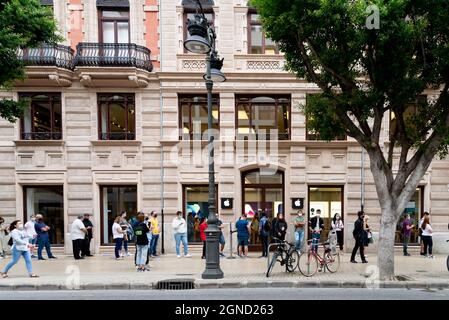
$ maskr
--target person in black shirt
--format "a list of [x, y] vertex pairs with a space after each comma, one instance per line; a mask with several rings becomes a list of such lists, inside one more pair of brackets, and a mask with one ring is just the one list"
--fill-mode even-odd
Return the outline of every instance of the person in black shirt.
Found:
[[93, 237], [93, 225], [91, 221], [90, 220], [90, 215], [86, 212], [82, 221], [87, 230], [87, 233], [82, 245], [81, 252], [81, 256], [83, 257], [88, 256], [86, 257], [91, 257], [93, 256], [90, 251], [90, 244]]
[[355, 221], [353, 234], [355, 241], [355, 245], [353, 250], [352, 253], [350, 262], [353, 263], [357, 263], [356, 259], [355, 261], [355, 256], [358, 250], [360, 249], [360, 254], [362, 261], [362, 263], [367, 263], [367, 262], [364, 255], [365, 239], [364, 220], [364, 212], [359, 210], [358, 215], [358, 219]]
[[136, 240], [136, 248], [137, 252], [136, 259], [136, 263], [138, 267], [137, 271], [139, 272], [146, 271], [145, 264], [147, 258], [148, 252], [149, 243], [147, 233], [150, 231], [145, 220], [144, 214], [140, 213], [137, 217], [138, 223], [134, 229]]
[[287, 231], [287, 224], [285, 221], [283, 213], [279, 213], [278, 212], [276, 221], [274, 224], [274, 237], [279, 239], [281, 240], [285, 240], [285, 236]]

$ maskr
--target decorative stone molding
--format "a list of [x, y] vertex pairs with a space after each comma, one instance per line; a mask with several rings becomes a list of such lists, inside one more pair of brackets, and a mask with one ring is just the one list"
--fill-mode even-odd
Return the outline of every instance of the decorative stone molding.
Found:
[[205, 71], [206, 67], [206, 64], [204, 60], [182, 60], [181, 63], [181, 69], [184, 71]]
[[76, 67], [76, 73], [81, 84], [86, 87], [102, 87], [106, 86], [117, 87], [144, 88], [148, 87], [151, 80], [156, 80], [156, 75], [145, 70], [141, 70], [133, 67], [118, 67], [114, 68], [108, 67]]
[[240, 54], [234, 56], [235, 60], [236, 70], [243, 71], [248, 71], [252, 72], [256, 71], [265, 72], [285, 72], [284, 68], [285, 62], [283, 55], [256, 55]]
[[249, 60], [248, 62], [247, 60], [247, 70], [253, 70], [274, 71], [272, 70], [278, 71], [282, 71], [283, 69], [281, 66], [281, 62], [279, 61], [253, 61]]

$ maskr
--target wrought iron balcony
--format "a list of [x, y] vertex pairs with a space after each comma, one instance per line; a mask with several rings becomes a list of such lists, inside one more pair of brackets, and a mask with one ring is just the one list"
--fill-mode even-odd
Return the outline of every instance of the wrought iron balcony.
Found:
[[99, 139], [102, 140], [135, 140], [135, 133], [128, 132], [130, 133], [122, 132], [101, 132], [99, 135]]
[[82, 42], [77, 45], [77, 51], [75, 59], [75, 66], [99, 66], [112, 67], [116, 66], [129, 67], [133, 67], [145, 70], [151, 72], [153, 68], [150, 55], [151, 51], [145, 47], [130, 43], [88, 43]]
[[74, 66], [73, 59], [74, 50], [67, 46], [56, 44], [44, 44], [37, 48], [30, 48], [18, 49], [18, 57], [22, 60], [25, 65], [30, 66], [54, 66], [71, 70], [73, 70]]

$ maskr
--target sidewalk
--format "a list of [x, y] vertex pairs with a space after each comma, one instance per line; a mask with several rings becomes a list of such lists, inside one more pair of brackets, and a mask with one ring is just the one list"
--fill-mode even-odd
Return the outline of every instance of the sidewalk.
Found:
[[[40, 277], [35, 279], [27, 277], [23, 258], [9, 273], [9, 278], [0, 279], [0, 290], [64, 290], [81, 289], [90, 290], [113, 289], [156, 289], [158, 281], [176, 279], [189, 279], [194, 281], [195, 288], [240, 288], [247, 287], [251, 288], [270, 287], [310, 287], [333, 288], [337, 287], [348, 288], [360, 287], [374, 288], [378, 287], [399, 288], [429, 288], [436, 289], [449, 288], [449, 273], [446, 268], [446, 256], [440, 255], [430, 260], [418, 255], [407, 257], [397, 255], [395, 259], [396, 263], [396, 275], [401, 277], [401, 281], [396, 281], [380, 283], [376, 281], [377, 268], [375, 254], [367, 256], [368, 264], [352, 264], [348, 262], [350, 257], [347, 253], [341, 256], [341, 264], [338, 273], [321, 272], [307, 279], [298, 272], [289, 274], [277, 263], [272, 275], [266, 279], [267, 259], [258, 258], [258, 254], [254, 253], [247, 259], [238, 258], [234, 259], [221, 258], [220, 264], [225, 276], [222, 280], [202, 280], [201, 275], [205, 268], [205, 261], [198, 255], [188, 258], [178, 258], [173, 254], [169, 254], [150, 260], [151, 272], [137, 273], [133, 262], [133, 256], [117, 261], [113, 259], [112, 255], [100, 255], [84, 260], [76, 261], [70, 256], [60, 256], [57, 260], [33, 261], [33, 269]], [[10, 259], [0, 260], [0, 268], [4, 267]]]

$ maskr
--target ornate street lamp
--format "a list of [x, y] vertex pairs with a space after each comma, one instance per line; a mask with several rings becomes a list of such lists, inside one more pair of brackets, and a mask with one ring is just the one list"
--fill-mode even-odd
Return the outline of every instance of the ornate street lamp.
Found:
[[219, 257], [219, 242], [220, 230], [217, 225], [216, 208], [216, 200], [214, 158], [214, 137], [212, 134], [213, 125], [212, 127], [212, 90], [214, 82], [223, 82], [227, 79], [221, 71], [223, 64], [223, 59], [219, 59], [215, 46], [215, 42], [216, 36], [214, 30], [209, 25], [202, 8], [200, 0], [197, 0], [197, 10], [193, 20], [188, 19], [188, 31], [189, 35], [184, 43], [184, 47], [190, 52], [200, 54], [207, 54], [206, 59], [206, 72], [203, 76], [206, 85], [207, 93], [208, 121], [208, 141], [209, 163], [209, 197], [208, 201], [209, 207], [208, 226], [205, 231], [206, 235], [206, 268], [202, 275], [202, 279], [219, 279], [223, 278], [224, 274], [220, 268]]

